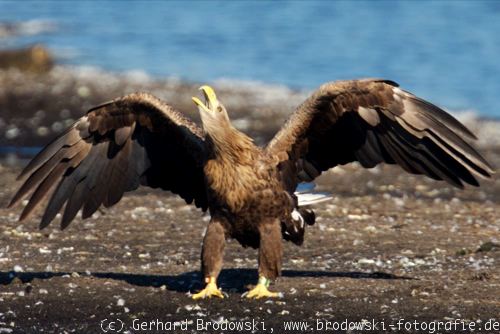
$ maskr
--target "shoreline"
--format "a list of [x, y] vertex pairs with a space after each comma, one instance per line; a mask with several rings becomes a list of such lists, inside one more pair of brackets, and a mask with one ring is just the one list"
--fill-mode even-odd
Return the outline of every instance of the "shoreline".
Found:
[[[198, 87], [203, 83], [184, 82], [174, 78], [156, 79], [139, 70], [122, 73], [107, 72], [93, 67], [79, 66], [80, 67], [56, 65], [49, 71], [42, 73], [31, 73], [12, 68], [0, 70], [0, 133], [0, 147], [24, 147], [43, 146], [92, 107], [101, 103], [126, 94], [138, 91], [145, 91], [157, 96], [199, 123], [199, 116], [191, 101], [191, 96], [199, 94]], [[294, 90], [285, 86], [224, 79], [209, 83], [213, 85], [221, 99], [226, 105], [234, 125], [251, 136], [261, 145], [270, 140], [295, 108], [306, 99], [311, 92]], [[448, 111], [476, 133], [479, 140], [473, 144], [479, 147], [489, 147], [500, 146], [500, 119], [483, 118], [479, 114], [469, 111]]]

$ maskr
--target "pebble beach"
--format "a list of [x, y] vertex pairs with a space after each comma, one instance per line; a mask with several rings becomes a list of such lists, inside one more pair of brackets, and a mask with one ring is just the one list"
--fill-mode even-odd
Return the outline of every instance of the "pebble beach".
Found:
[[[496, 173], [491, 180], [482, 180], [480, 188], [455, 189], [443, 183], [404, 173], [395, 166], [380, 166], [366, 171], [356, 164], [337, 167], [318, 178], [318, 189], [334, 193], [334, 199], [316, 206], [317, 223], [307, 229], [303, 247], [286, 244], [283, 276], [271, 288], [284, 294], [282, 299], [249, 302], [240, 296], [256, 280], [257, 254], [255, 250], [243, 248], [233, 241], [228, 244], [220, 285], [227, 297], [222, 300], [192, 301], [188, 296], [201, 288], [199, 253], [208, 216], [169, 193], [142, 188], [128, 195], [114, 207], [101, 210], [85, 222], [78, 218], [64, 231], [59, 230], [57, 220], [44, 230], [37, 230], [41, 211], [23, 223], [16, 222], [21, 208], [6, 210], [6, 205], [20, 184], [16, 177], [29, 157], [96, 104], [136, 91], [145, 91], [160, 97], [195, 120], [200, 119], [190, 97], [198, 94], [199, 82], [182, 82], [175, 78], [157, 79], [137, 71], [114, 73], [93, 68], [56, 65], [45, 71], [36, 72], [10, 68], [0, 71], [0, 333], [98, 333], [105, 319], [121, 319], [130, 333], [135, 332], [137, 320], [187, 321], [185, 330], [178, 328], [170, 332], [199, 332], [195, 325], [199, 319], [220, 324], [241, 321], [257, 321], [265, 324], [266, 332], [285, 332], [285, 323], [299, 319], [318, 327], [318, 321], [384, 321], [387, 327], [401, 319], [423, 322], [460, 320], [462, 324], [474, 323], [479, 332], [487, 333], [486, 322], [499, 322], [500, 298], [500, 180]], [[250, 135], [260, 144], [265, 144], [309, 93], [282, 86], [221, 80], [210, 82], [227, 108], [235, 126]], [[479, 137], [474, 144], [494, 167], [500, 166], [500, 122], [484, 119], [471, 112], [451, 111]], [[413, 328], [407, 332], [422, 333]]]

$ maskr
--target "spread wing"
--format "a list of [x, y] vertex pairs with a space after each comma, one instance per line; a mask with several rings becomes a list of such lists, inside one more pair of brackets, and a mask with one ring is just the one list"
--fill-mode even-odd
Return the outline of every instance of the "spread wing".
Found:
[[444, 180], [457, 187], [463, 187], [463, 182], [478, 186], [477, 177], [489, 177], [493, 170], [481, 155], [462, 138], [475, 139], [474, 135], [458, 121], [450, 115], [436, 106], [400, 89], [396, 83], [387, 80], [365, 79], [364, 80], [342, 81], [324, 84], [309, 98], [301, 105], [266, 147], [267, 152], [276, 158], [288, 175], [296, 175], [297, 179], [291, 182], [310, 181], [326, 170], [335, 166], [357, 161], [366, 168], [370, 168], [382, 162], [399, 165], [409, 173], [426, 175], [436, 180]]
[[34, 189], [30, 198], [19, 219], [25, 219], [39, 204], [53, 186], [55, 187], [40, 224], [41, 228], [47, 226], [66, 203], [61, 224], [62, 229], [67, 226], [82, 207], [82, 218], [90, 217], [103, 203], [106, 208], [117, 203], [125, 192], [135, 190], [141, 185], [168, 190], [179, 195], [188, 203], [195, 201], [195, 205], [206, 210], [207, 202], [202, 165], [205, 159], [204, 136], [200, 128], [174, 109], [154, 96], [143, 93], [135, 93], [109, 102], [92, 109], [46, 147], [28, 164], [19, 177], [29, 175], [8, 206], [12, 206]]

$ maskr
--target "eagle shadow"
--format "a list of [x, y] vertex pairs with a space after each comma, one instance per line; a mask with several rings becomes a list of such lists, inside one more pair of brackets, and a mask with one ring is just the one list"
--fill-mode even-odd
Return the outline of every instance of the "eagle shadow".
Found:
[[[124, 273], [102, 272], [94, 272], [90, 273], [78, 272], [80, 277], [87, 277], [99, 279], [122, 281], [132, 285], [150, 287], [157, 287], [166, 286], [168, 290], [172, 291], [181, 292], [195, 291], [203, 287], [201, 275], [199, 271], [192, 271], [175, 275], [153, 275]], [[414, 277], [399, 276], [382, 272], [337, 272], [306, 270], [283, 270], [282, 277], [299, 278], [318, 278], [322, 277], [339, 278], [366, 279], [403, 280], [414, 280]], [[230, 292], [237, 292], [241, 293], [247, 290], [249, 284], [255, 283], [256, 277], [256, 273], [255, 269], [223, 269], [219, 277], [219, 286], [223, 289]], [[57, 277], [72, 276], [72, 272], [0, 272], [0, 285], [10, 285], [16, 278], [24, 284], [32, 282], [35, 279], [45, 280]]]

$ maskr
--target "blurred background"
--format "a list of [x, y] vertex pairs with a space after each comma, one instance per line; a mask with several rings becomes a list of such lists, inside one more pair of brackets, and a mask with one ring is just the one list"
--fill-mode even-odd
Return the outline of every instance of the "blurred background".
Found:
[[465, 112], [491, 119], [499, 118], [498, 97], [500, 90], [500, 2], [490, 1], [348, 1], [331, 2], [321, 1], [268, 2], [260, 1], [181, 1], [0, 1], [0, 144], [5, 152], [7, 146], [31, 146], [46, 141], [94, 104], [136, 90], [147, 90], [192, 113], [189, 97], [198, 83], [212, 83], [226, 95], [226, 101], [232, 106], [238, 126], [266, 140], [275, 129], [272, 123], [267, 131], [255, 121], [260, 116], [281, 121], [312, 89], [327, 81], [365, 77], [380, 77], [392, 79], [407, 89], [456, 114]]
[[94, 105], [138, 90], [158, 96], [196, 121], [200, 117], [191, 99], [201, 84], [211, 84], [227, 108], [234, 125], [263, 144], [271, 138], [294, 109], [319, 85], [331, 80], [378, 77], [394, 80], [407, 90], [451, 112], [480, 138], [473, 144], [497, 170], [500, 165], [500, 1], [97, 1], [0, 0], [0, 333], [99, 333], [103, 319], [122, 319], [130, 326], [134, 320], [171, 323], [198, 318], [222, 324], [238, 320], [265, 321], [278, 330], [285, 320], [307, 320], [311, 325], [319, 319], [339, 320], [401, 319], [429, 326], [465, 318], [463, 325], [473, 325], [498, 324], [500, 300], [500, 172], [491, 180], [482, 180], [481, 188], [455, 189], [427, 178], [403, 173], [401, 168], [382, 166], [367, 170], [355, 163], [335, 168], [318, 178], [318, 190], [334, 191], [334, 199], [314, 208], [318, 216], [316, 226], [308, 227], [306, 241], [301, 250], [285, 245], [284, 278], [275, 286], [287, 299], [270, 303], [245, 303], [239, 298], [248, 283], [255, 283], [257, 262], [256, 252], [228, 242], [221, 287], [229, 296], [223, 301], [194, 303], [185, 293], [200, 288], [199, 253], [204, 224], [210, 219], [173, 194], [144, 188], [124, 197], [117, 206], [100, 210], [84, 222], [78, 217], [66, 232], [59, 231], [59, 219], [44, 231], [37, 230], [41, 210], [33, 219], [17, 222], [21, 207], [6, 209], [20, 182], [14, 181], [24, 163]]

